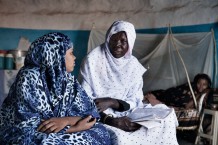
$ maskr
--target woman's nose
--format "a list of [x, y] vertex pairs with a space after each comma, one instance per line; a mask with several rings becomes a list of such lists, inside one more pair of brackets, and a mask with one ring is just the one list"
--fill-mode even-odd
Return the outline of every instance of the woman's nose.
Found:
[[119, 40], [118, 39], [116, 46], [120, 46], [121, 45], [121, 41]]

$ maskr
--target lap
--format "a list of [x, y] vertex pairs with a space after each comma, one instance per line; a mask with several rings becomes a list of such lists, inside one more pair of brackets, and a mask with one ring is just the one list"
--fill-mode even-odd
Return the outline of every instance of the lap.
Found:
[[[108, 131], [111, 137], [112, 143], [114, 145], [127, 145], [132, 144], [151, 145], [157, 144], [160, 145], [169, 145], [167, 144], [174, 145], [178, 145], [177, 139], [176, 136], [176, 127], [178, 124], [175, 113], [174, 111], [168, 115], [163, 121], [161, 124], [161, 126], [149, 129], [142, 127], [138, 130], [133, 132], [127, 132], [122, 130], [108, 125], [104, 125]], [[168, 107], [163, 104], [161, 104], [159, 105], [154, 106], [158, 108], [161, 107], [166, 108]]]

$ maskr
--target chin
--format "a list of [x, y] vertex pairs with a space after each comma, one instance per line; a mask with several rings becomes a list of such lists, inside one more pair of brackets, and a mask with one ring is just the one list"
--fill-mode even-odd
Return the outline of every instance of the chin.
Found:
[[74, 66], [71, 70], [72, 73], [74, 69]]
[[116, 58], [121, 58], [122, 56], [121, 55], [117, 55], [113, 54], [113, 57]]
[[74, 68], [70, 69], [68, 69], [67, 72], [69, 73], [73, 72]]

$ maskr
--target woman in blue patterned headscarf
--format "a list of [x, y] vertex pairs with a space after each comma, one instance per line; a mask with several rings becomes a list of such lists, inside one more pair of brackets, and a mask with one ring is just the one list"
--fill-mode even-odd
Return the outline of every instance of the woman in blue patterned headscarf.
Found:
[[[25, 60], [24, 66], [19, 72], [9, 92], [8, 96], [3, 103], [0, 113], [0, 144], [12, 144], [33, 145], [37, 144], [62, 145], [74, 144], [85, 145], [105, 145], [110, 144], [109, 135], [104, 127], [96, 121], [99, 117], [94, 103], [87, 95], [85, 91], [81, 87], [77, 81], [71, 74], [74, 67], [75, 56], [73, 54], [73, 47], [69, 38], [63, 34], [59, 33], [50, 33], [45, 35], [34, 41], [31, 45]], [[91, 120], [92, 117], [96, 119]]]

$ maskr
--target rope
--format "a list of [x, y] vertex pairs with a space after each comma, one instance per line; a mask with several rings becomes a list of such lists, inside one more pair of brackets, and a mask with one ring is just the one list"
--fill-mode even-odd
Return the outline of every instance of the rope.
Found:
[[186, 67], [184, 62], [179, 52], [179, 51], [174, 42], [173, 37], [172, 31], [170, 26], [169, 24], [170, 36], [170, 37], [173, 43], [174, 48], [175, 47], [180, 59], [185, 70], [186, 75], [188, 82], [189, 87], [191, 91], [191, 95], [192, 94], [195, 106], [197, 108], [196, 96], [195, 95], [191, 86], [190, 81]]
[[217, 58], [217, 54], [216, 49], [217, 51], [216, 43], [215, 34], [214, 36], [214, 31], [215, 30], [211, 29], [213, 39], [214, 45], [214, 50], [215, 54], [214, 52], [215, 58], [215, 72], [214, 85], [213, 87], [216, 88], [217, 86], [217, 78], [216, 80], [217, 74], [217, 60], [216, 62]]

